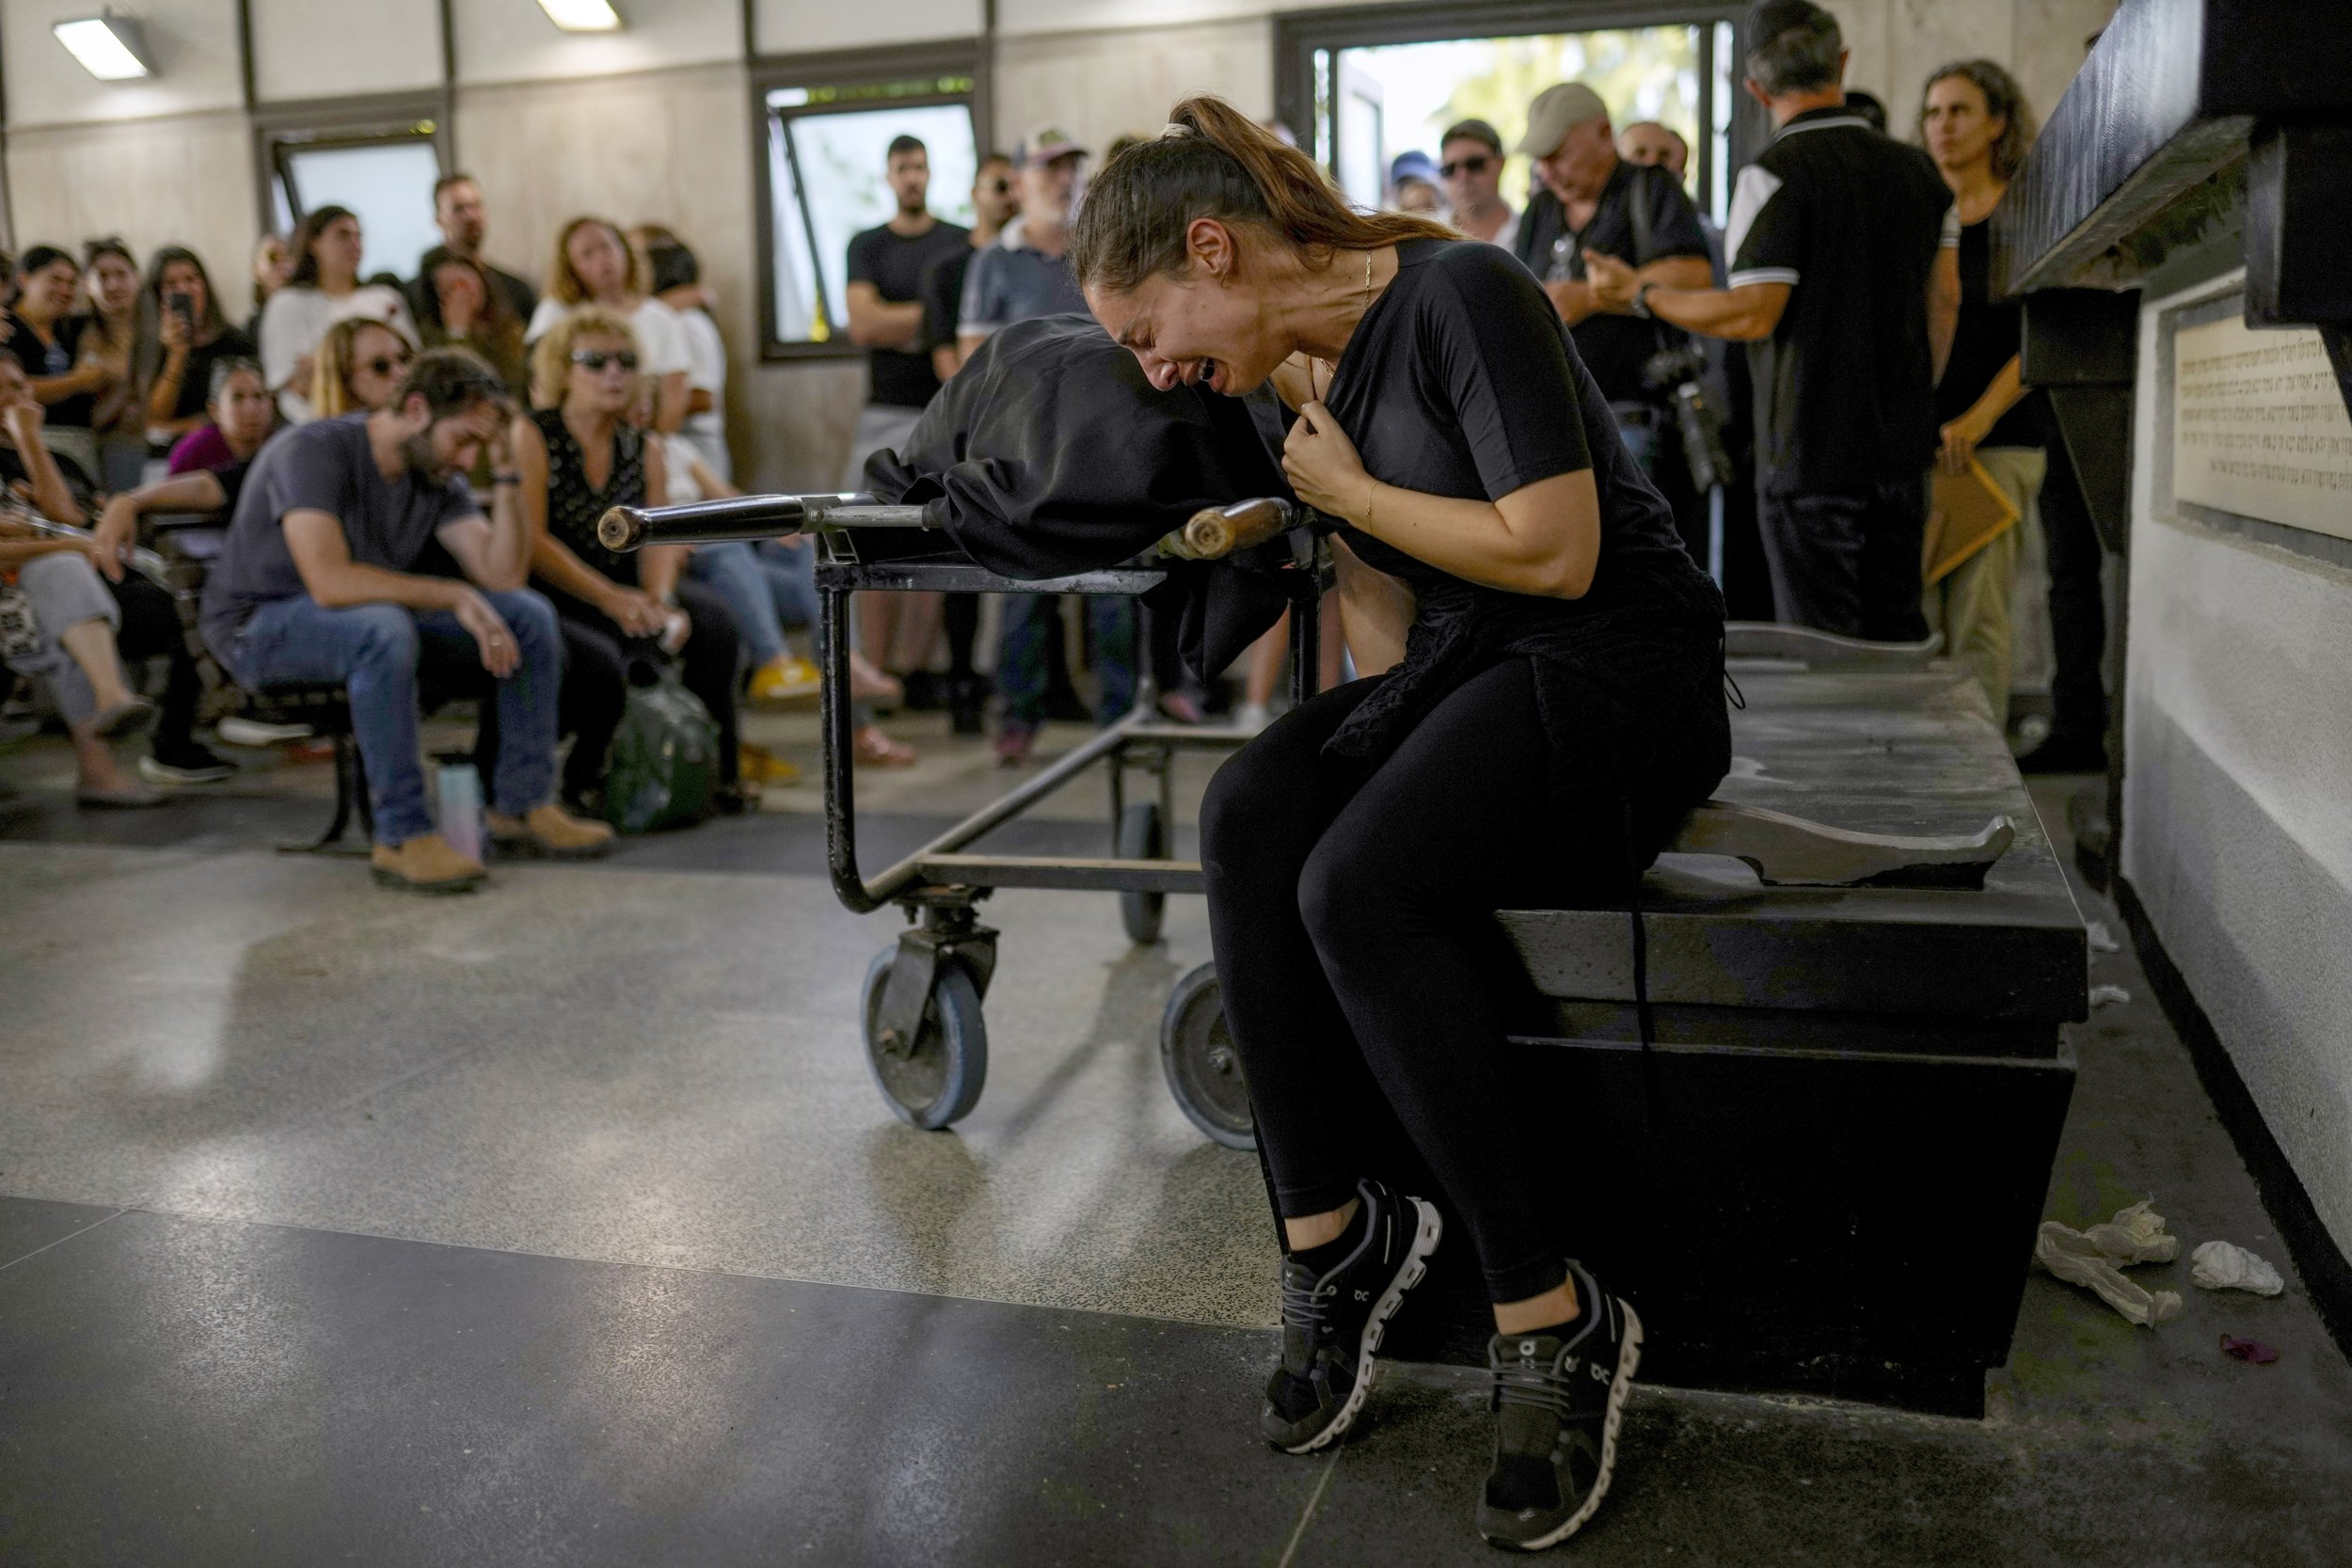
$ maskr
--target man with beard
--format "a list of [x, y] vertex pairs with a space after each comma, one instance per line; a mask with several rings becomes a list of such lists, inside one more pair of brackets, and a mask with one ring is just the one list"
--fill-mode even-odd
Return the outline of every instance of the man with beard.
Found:
[[889, 222], [855, 235], [850, 243], [846, 292], [850, 341], [869, 351], [869, 394], [857, 426], [843, 488], [862, 489], [865, 462], [875, 450], [898, 448], [941, 384], [924, 342], [922, 280], [933, 262], [969, 249], [969, 230], [933, 216], [926, 208], [930, 175], [926, 144], [912, 135], [899, 135], [887, 149], [886, 176], [897, 208]]
[[[419, 752], [419, 678], [439, 685], [491, 689], [502, 739], [486, 817], [492, 843], [508, 853], [589, 857], [610, 848], [611, 829], [570, 816], [553, 800], [562, 645], [551, 606], [526, 587], [532, 545], [505, 434], [511, 414], [505, 386], [486, 364], [461, 349], [421, 354], [385, 409], [314, 422], [280, 433], [253, 462], [202, 600], [201, 631], [215, 657], [249, 690], [286, 683], [343, 685], [373, 803], [374, 878], [387, 886], [422, 892], [458, 892], [481, 881], [485, 867], [435, 832]], [[494, 480], [492, 516], [485, 518], [463, 475], [486, 449]], [[465, 578], [418, 575], [419, 562], [437, 541]]]

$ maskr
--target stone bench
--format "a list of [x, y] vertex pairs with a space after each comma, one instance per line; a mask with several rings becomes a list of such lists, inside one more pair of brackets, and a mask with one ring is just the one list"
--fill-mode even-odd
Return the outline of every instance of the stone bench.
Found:
[[[1636, 1302], [1651, 1330], [1646, 1377], [1696, 1387], [1821, 1393], [1968, 1416], [1981, 1413], [1984, 1370], [2004, 1362], [2075, 1069], [2059, 1029], [2088, 1010], [2083, 923], [2010, 757], [1966, 673], [1919, 657], [1767, 665], [1734, 655], [1747, 707], [1734, 715], [1734, 770], [1645, 880], [1640, 894], [1652, 1043], [1645, 1050], [1633, 978], [1632, 917], [1625, 908], [1505, 912], [1500, 923], [1526, 979], [1509, 1048], [1528, 1092], [1563, 1107], [1559, 1197], [1579, 1252]], [[1492, 1326], [1466, 1236], [1457, 1227], [1391, 1332], [1390, 1352], [1406, 1359], [1478, 1361]], [[1388, 1128], [1396, 1166], [1425, 1181], [1397, 1131]]]

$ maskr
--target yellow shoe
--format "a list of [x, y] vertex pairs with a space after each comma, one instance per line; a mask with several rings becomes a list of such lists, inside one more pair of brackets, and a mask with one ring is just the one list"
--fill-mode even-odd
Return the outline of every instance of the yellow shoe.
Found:
[[570, 860], [597, 858], [611, 852], [615, 831], [607, 823], [575, 817], [553, 801], [533, 808], [519, 818], [493, 812], [485, 816], [492, 845], [503, 855], [541, 856]]
[[764, 703], [801, 700], [818, 695], [822, 686], [819, 673], [814, 664], [798, 657], [785, 656], [760, 667], [753, 673], [748, 692], [753, 701]]
[[484, 865], [457, 850], [437, 832], [421, 835], [394, 846], [377, 843], [371, 851], [373, 876], [379, 884], [407, 891], [434, 894], [468, 891], [479, 884], [486, 875]]
[[802, 779], [802, 771], [796, 765], [763, 747], [743, 741], [739, 747], [740, 773], [744, 781], [755, 784], [793, 784]]

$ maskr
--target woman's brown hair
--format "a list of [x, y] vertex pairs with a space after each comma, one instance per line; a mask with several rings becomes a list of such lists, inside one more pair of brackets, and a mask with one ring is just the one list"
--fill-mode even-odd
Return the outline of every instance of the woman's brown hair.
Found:
[[547, 293], [562, 306], [575, 306], [589, 300], [589, 293], [573, 266], [568, 252], [569, 241], [578, 230], [590, 226], [600, 226], [608, 230], [629, 262], [625, 287], [630, 294], [642, 296], [648, 293], [646, 268], [643, 251], [632, 245], [619, 226], [600, 217], [582, 215], [568, 221], [558, 233], [548, 275]]
[[1458, 240], [1461, 235], [1445, 225], [1404, 214], [1361, 212], [1352, 208], [1320, 166], [1217, 97], [1189, 97], [1174, 108], [1167, 133], [1117, 152], [1091, 183], [1078, 213], [1070, 255], [1079, 286], [1125, 293], [1154, 276], [1180, 275], [1186, 265], [1188, 226], [1202, 216], [1256, 230], [1305, 254], [1319, 268], [1338, 251], [1369, 249], [1414, 238]]
[[1988, 118], [2004, 121], [2005, 130], [1989, 150], [1993, 175], [2005, 184], [2014, 179], [2037, 134], [2033, 114], [2017, 81], [2006, 69], [1992, 60], [1982, 58], [1947, 64], [1931, 74], [1923, 88], [1917, 127], [1924, 132], [1928, 93], [1941, 81], [1954, 77], [1964, 78], [1976, 86], [1984, 99]]

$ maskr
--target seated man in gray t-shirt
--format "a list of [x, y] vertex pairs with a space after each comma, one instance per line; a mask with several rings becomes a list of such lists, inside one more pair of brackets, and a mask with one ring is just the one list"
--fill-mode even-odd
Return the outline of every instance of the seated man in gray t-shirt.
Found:
[[[345, 689], [373, 804], [374, 877], [387, 885], [437, 893], [472, 887], [485, 875], [482, 863], [437, 833], [426, 800], [419, 744], [419, 668], [493, 681], [501, 739], [487, 820], [492, 844], [514, 852], [580, 857], [607, 851], [611, 828], [568, 816], [553, 800], [562, 646], [552, 607], [526, 586], [532, 544], [507, 447], [507, 389], [486, 364], [462, 349], [420, 355], [386, 409], [305, 424], [276, 436], [253, 461], [202, 600], [201, 631], [214, 655], [249, 690], [283, 684], [341, 683]], [[463, 475], [486, 447], [496, 481], [493, 517], [485, 518]], [[417, 573], [428, 546], [437, 542], [458, 565], [465, 580]]]

